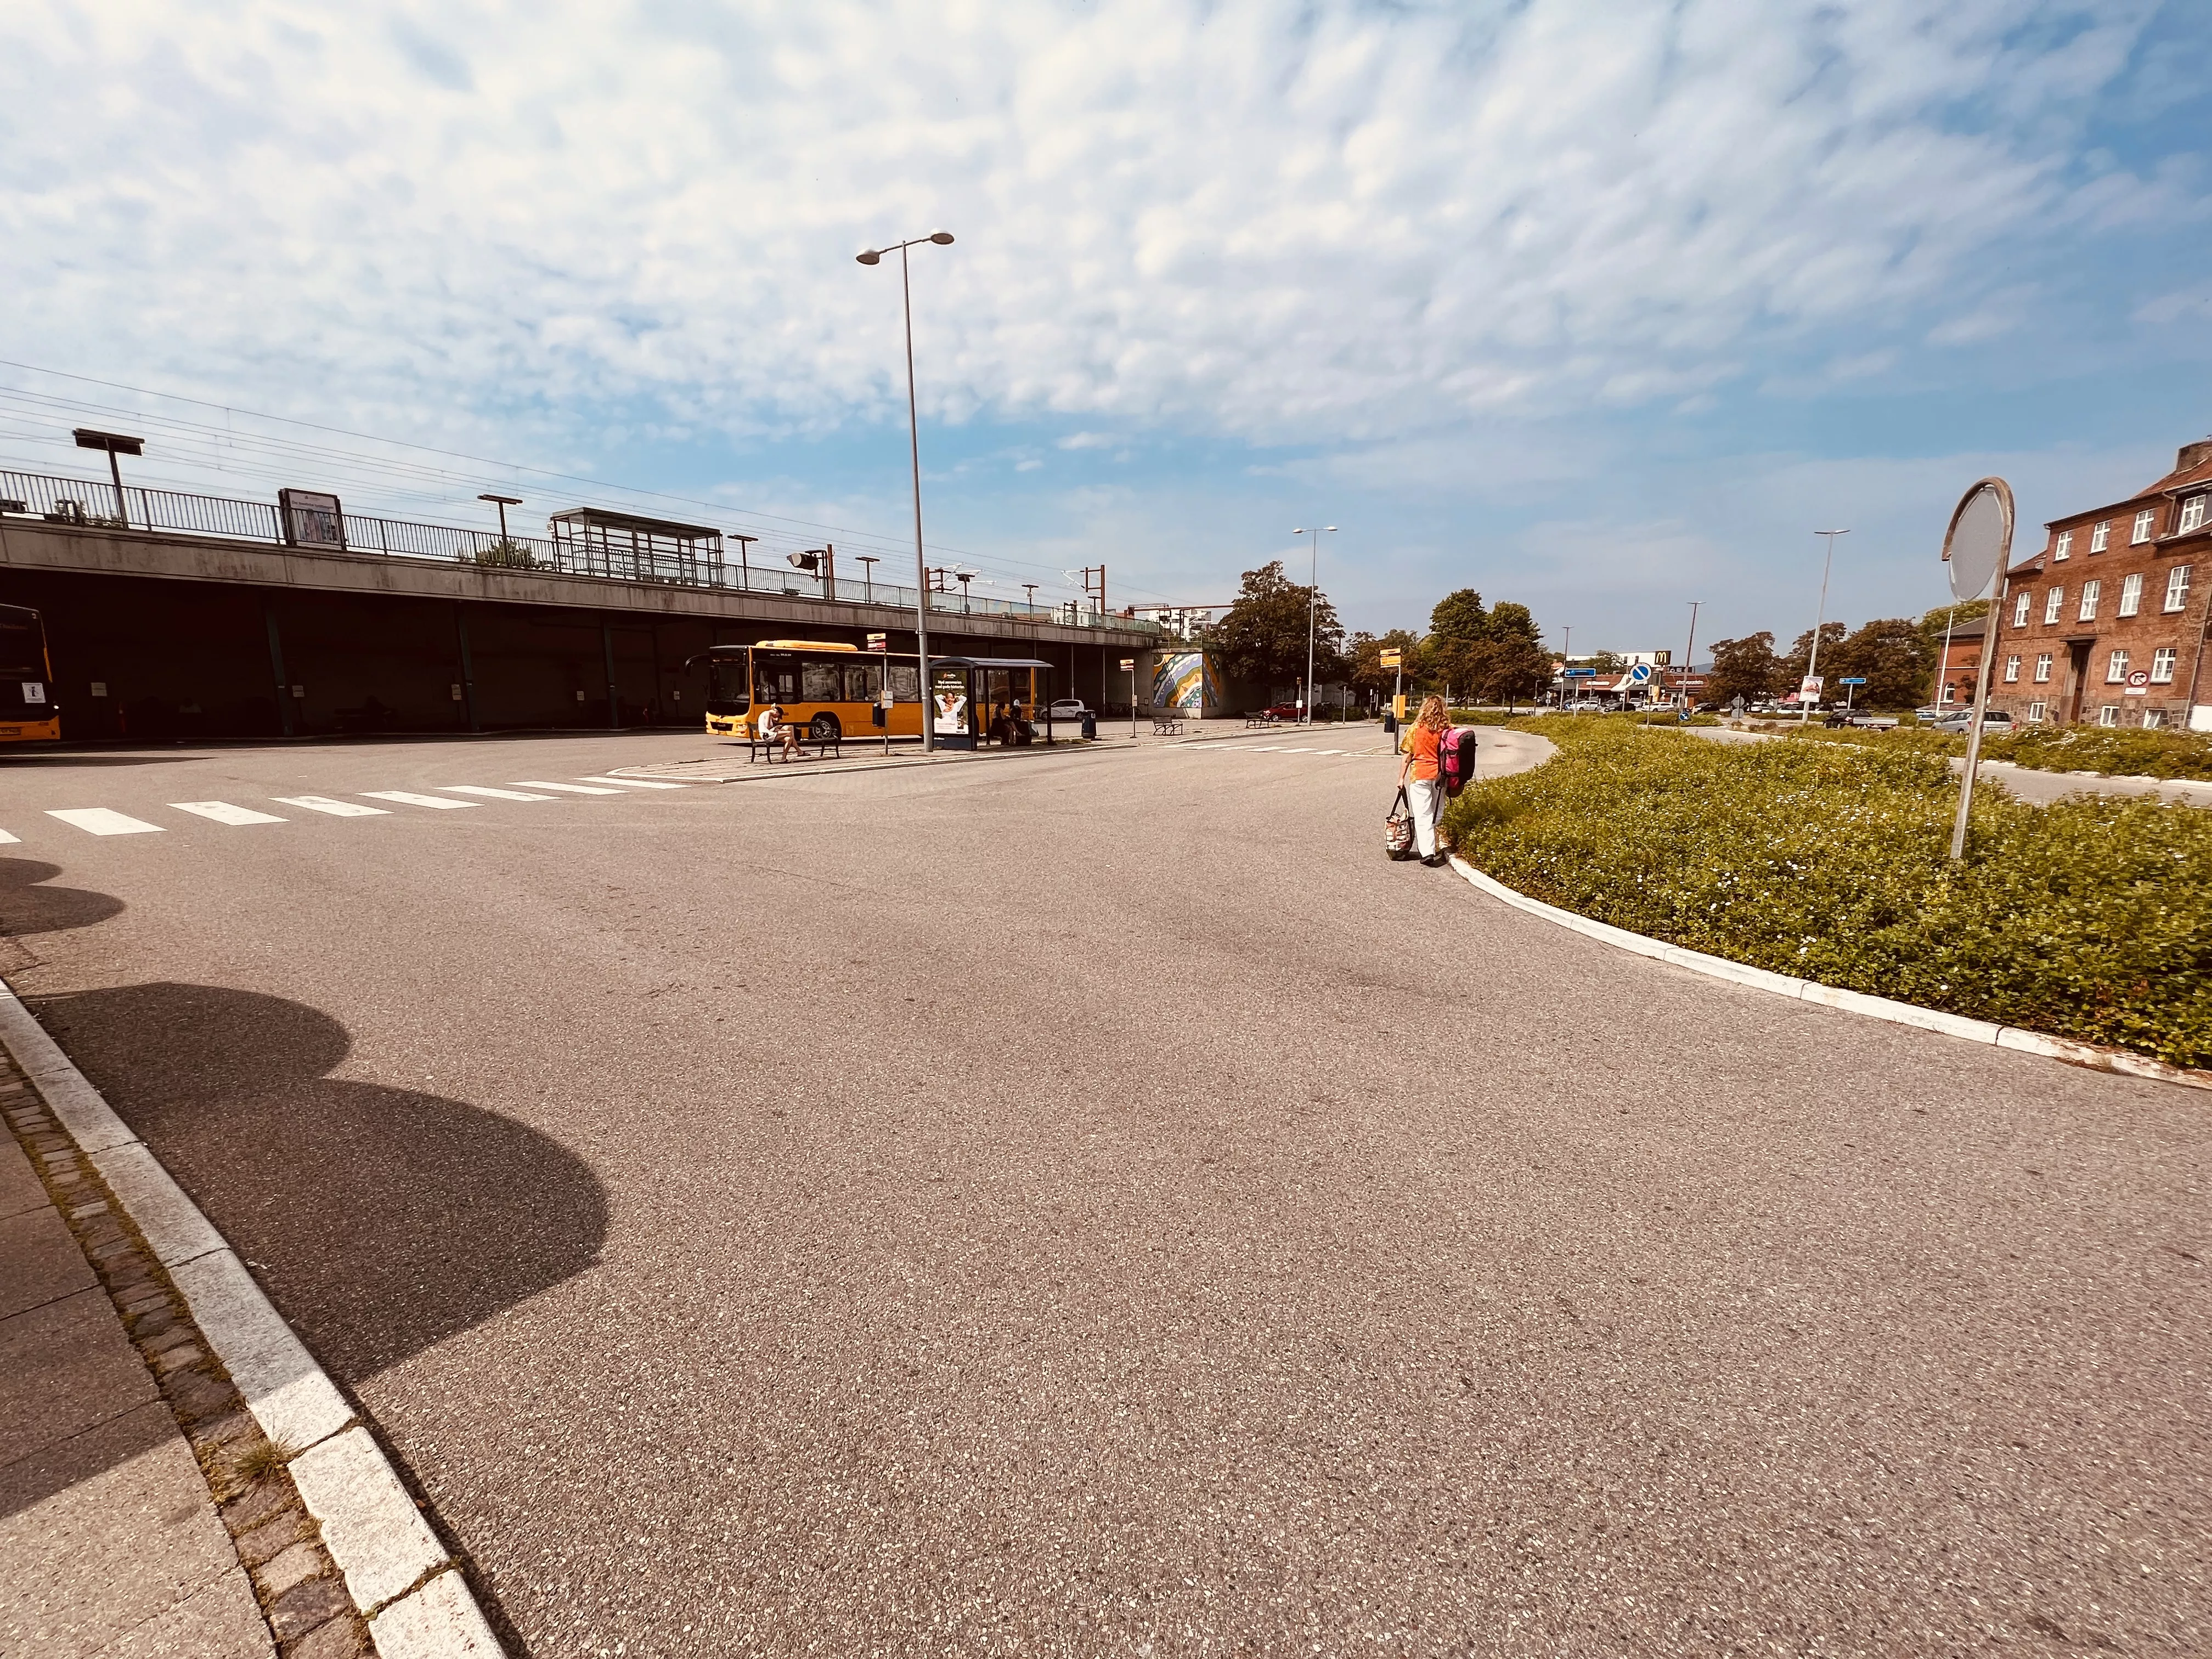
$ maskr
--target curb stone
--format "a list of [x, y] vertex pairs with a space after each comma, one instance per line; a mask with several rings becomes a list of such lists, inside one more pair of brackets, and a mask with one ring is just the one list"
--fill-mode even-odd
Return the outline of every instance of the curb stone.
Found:
[[505, 1654], [463, 1579], [366, 1426], [202, 1213], [0, 977], [0, 1042], [92, 1164], [170, 1280], [263, 1436], [293, 1453], [285, 1465], [383, 1659], [470, 1659]]
[[1893, 1024], [1935, 1031], [1966, 1041], [2036, 1054], [2090, 1069], [2140, 1078], [2197, 1090], [2212, 1091], [2212, 1072], [2174, 1067], [2140, 1055], [1953, 1014], [1889, 999], [1810, 981], [1665, 943], [1526, 896], [1453, 855], [1450, 866], [1477, 889], [1510, 906], [1618, 948], [1753, 988]]

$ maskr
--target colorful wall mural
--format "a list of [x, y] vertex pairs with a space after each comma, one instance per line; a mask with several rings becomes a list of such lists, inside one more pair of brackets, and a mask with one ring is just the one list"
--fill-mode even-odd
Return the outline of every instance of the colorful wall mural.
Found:
[[1164, 653], [1156, 659], [1151, 701], [1156, 706], [1179, 708], [1188, 714], [1202, 717], [1207, 709], [1220, 707], [1221, 690], [1216, 672], [1201, 652]]

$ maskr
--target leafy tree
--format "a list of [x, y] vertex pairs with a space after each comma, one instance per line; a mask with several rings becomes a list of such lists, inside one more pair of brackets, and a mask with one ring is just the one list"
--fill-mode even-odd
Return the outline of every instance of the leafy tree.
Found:
[[1346, 677], [1363, 696], [1371, 694], [1387, 697], [1399, 682], [1400, 672], [1382, 665], [1382, 656], [1384, 650], [1395, 648], [1401, 653], [1404, 684], [1410, 689], [1415, 684], [1419, 668], [1420, 640], [1411, 631], [1399, 628], [1377, 635], [1364, 632], [1352, 635], [1345, 652], [1349, 664]]
[[1774, 653], [1774, 635], [1769, 630], [1738, 638], [1719, 641], [1711, 647], [1713, 668], [1707, 678], [1706, 697], [1726, 704], [1740, 696], [1753, 702], [1774, 694], [1782, 681], [1784, 667]]
[[[1814, 630], [1806, 630], [1794, 641], [1790, 653], [1783, 660], [1782, 689], [1786, 692], [1795, 692], [1809, 670]], [[1842, 671], [1832, 666], [1832, 648], [1848, 636], [1848, 625], [1839, 621], [1820, 624], [1821, 671], [1824, 680], [1831, 680]]]
[[1541, 633], [1528, 607], [1513, 602], [1501, 602], [1490, 610], [1487, 637], [1503, 643], [1522, 639], [1531, 646], [1541, 649]]
[[1883, 708], [1909, 708], [1923, 701], [1936, 668], [1936, 649], [1929, 646], [1921, 623], [1909, 617], [1872, 620], [1841, 641], [1831, 650], [1824, 644], [1821, 672], [1831, 685], [1839, 677], [1863, 677], [1868, 684], [1855, 690], [1856, 705]]
[[1591, 655], [1583, 660], [1583, 665], [1595, 669], [1601, 674], [1607, 673], [1617, 674], [1626, 670], [1629, 665], [1625, 657], [1612, 651], [1601, 651]]
[[1307, 667], [1309, 601], [1312, 600], [1315, 677], [1319, 681], [1340, 677], [1346, 666], [1343, 656], [1344, 630], [1331, 602], [1316, 589], [1290, 581], [1279, 560], [1243, 574], [1239, 598], [1224, 614], [1212, 633], [1212, 647], [1221, 668], [1229, 677], [1272, 687], [1304, 680]]
[[1468, 685], [1480, 702], [1505, 702], [1510, 708], [1521, 698], [1531, 698], [1549, 685], [1552, 677], [1552, 658], [1534, 641], [1514, 632], [1478, 642], [1471, 648], [1466, 668]]
[[1491, 614], [1485, 609], [1480, 592], [1465, 587], [1446, 595], [1432, 610], [1430, 623], [1430, 638], [1445, 648], [1463, 646], [1490, 636]]

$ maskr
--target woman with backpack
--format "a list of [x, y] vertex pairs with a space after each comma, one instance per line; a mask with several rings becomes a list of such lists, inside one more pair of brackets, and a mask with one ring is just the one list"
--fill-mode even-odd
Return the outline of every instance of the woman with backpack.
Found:
[[1432, 695], [1425, 699], [1405, 742], [1406, 758], [1401, 767], [1400, 784], [1407, 793], [1417, 848], [1422, 864], [1433, 867], [1444, 864], [1447, 856], [1437, 847], [1437, 826], [1446, 796], [1439, 775], [1439, 746], [1449, 724], [1443, 697]]

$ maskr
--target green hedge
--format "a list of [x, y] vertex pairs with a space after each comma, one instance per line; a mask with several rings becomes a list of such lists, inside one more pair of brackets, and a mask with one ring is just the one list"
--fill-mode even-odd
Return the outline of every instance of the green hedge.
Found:
[[[2090, 771], [2102, 775], [2212, 781], [2212, 737], [2185, 732], [2074, 726], [2038, 726], [2016, 728], [2008, 734], [1985, 734], [1983, 756], [2038, 769]], [[1964, 756], [1967, 746], [1965, 737], [1904, 727], [1887, 732], [1856, 728], [1810, 728], [1787, 734], [1797, 738], [1885, 749], [1908, 748], [1918, 752]]]
[[1993, 786], [1978, 791], [1966, 864], [1948, 861], [1957, 787], [1942, 757], [1830, 744], [1717, 744], [1634, 727], [1626, 721], [1547, 719], [1529, 723], [1560, 746], [1558, 757], [1533, 771], [1475, 785], [1449, 809], [1444, 823], [1462, 856], [1518, 891], [1642, 934], [1821, 982], [2198, 1066], [2212, 1061], [2212, 813], [2142, 799], [2076, 798], [2045, 806], [2025, 805]]

